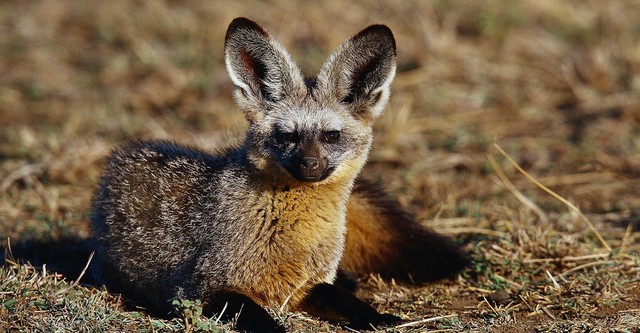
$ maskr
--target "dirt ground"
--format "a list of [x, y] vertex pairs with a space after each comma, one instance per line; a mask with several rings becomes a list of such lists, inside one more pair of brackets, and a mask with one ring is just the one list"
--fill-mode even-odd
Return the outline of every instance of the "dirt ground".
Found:
[[[0, 1], [0, 238], [8, 250], [5, 267], [0, 268], [0, 332], [227, 331], [231, 327], [198, 316], [199, 304], [183, 304], [183, 317], [170, 320], [154, 318], [79, 276], [89, 257], [86, 245], [91, 197], [109, 149], [133, 138], [163, 138], [207, 148], [223, 147], [241, 140], [247, 123], [231, 99], [232, 86], [223, 64], [222, 49], [227, 24], [236, 16], [248, 16], [261, 24], [285, 45], [306, 74], [313, 75], [327, 57], [341, 42], [371, 23], [385, 23], [395, 32], [398, 48], [398, 71], [389, 105], [375, 126], [374, 148], [364, 174], [380, 183], [422, 222], [455, 239], [473, 256], [473, 264], [454, 279], [423, 285], [401, 285], [372, 276], [361, 279], [359, 295], [382, 310], [403, 317], [405, 326], [380, 329], [387, 332], [640, 332], [640, 68], [640, 1], [504, 1], [422, 0], [349, 1], [86, 1]], [[303, 314], [273, 312], [293, 332], [349, 332], [345, 328], [318, 321]]]

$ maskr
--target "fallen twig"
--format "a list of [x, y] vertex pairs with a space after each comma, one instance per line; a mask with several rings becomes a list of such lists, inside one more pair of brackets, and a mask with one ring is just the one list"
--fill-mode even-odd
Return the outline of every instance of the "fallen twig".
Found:
[[430, 322], [438, 321], [444, 319], [456, 317], [459, 315], [457, 314], [450, 314], [448, 315], [438, 316], [424, 319], [416, 321], [405, 323], [397, 326], [394, 328], [401, 328], [415, 326]]

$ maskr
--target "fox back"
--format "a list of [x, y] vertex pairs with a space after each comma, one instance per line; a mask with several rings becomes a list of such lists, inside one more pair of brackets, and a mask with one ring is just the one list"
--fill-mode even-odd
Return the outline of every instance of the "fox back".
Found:
[[390, 84], [395, 74], [396, 52], [394, 38], [388, 27], [380, 25], [370, 26], [342, 44], [328, 59], [315, 78], [305, 78], [284, 48], [257, 24], [240, 17], [229, 25], [225, 43], [225, 61], [230, 77], [237, 88], [233, 96], [250, 124], [242, 145], [224, 151], [208, 152], [163, 141], [133, 142], [114, 151], [104, 171], [94, 201], [92, 221], [96, 251], [94, 276], [113, 291], [121, 292], [162, 313], [170, 311], [170, 300], [186, 298], [205, 300], [209, 312], [225, 311], [234, 315], [242, 309], [238, 324], [257, 331], [262, 324], [277, 330], [281, 329], [260, 307], [285, 307], [304, 310], [322, 316], [328, 302], [336, 306], [326, 318], [346, 317], [348, 321], [365, 325], [394, 321], [396, 317], [382, 315], [354, 297], [332, 286], [344, 248], [347, 203], [355, 180], [366, 160], [372, 141], [372, 125], [388, 100]]

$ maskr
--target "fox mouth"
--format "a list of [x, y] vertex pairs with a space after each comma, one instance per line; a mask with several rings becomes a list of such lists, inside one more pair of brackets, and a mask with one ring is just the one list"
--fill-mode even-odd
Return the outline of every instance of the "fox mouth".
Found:
[[328, 167], [320, 173], [316, 174], [312, 174], [306, 173], [301, 170], [295, 170], [287, 169], [288, 173], [292, 175], [293, 177], [299, 181], [308, 183], [319, 182], [325, 180], [335, 169], [335, 167]]

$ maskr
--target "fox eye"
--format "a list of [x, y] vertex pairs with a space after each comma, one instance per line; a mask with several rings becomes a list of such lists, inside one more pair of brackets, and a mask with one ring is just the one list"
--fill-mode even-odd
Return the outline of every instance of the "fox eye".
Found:
[[297, 133], [293, 132], [280, 132], [278, 135], [279, 140], [283, 142], [292, 143], [296, 143], [299, 141], [299, 137]]
[[340, 138], [340, 132], [338, 131], [326, 131], [328, 132], [324, 132], [323, 137], [324, 141], [328, 143], [336, 143]]

